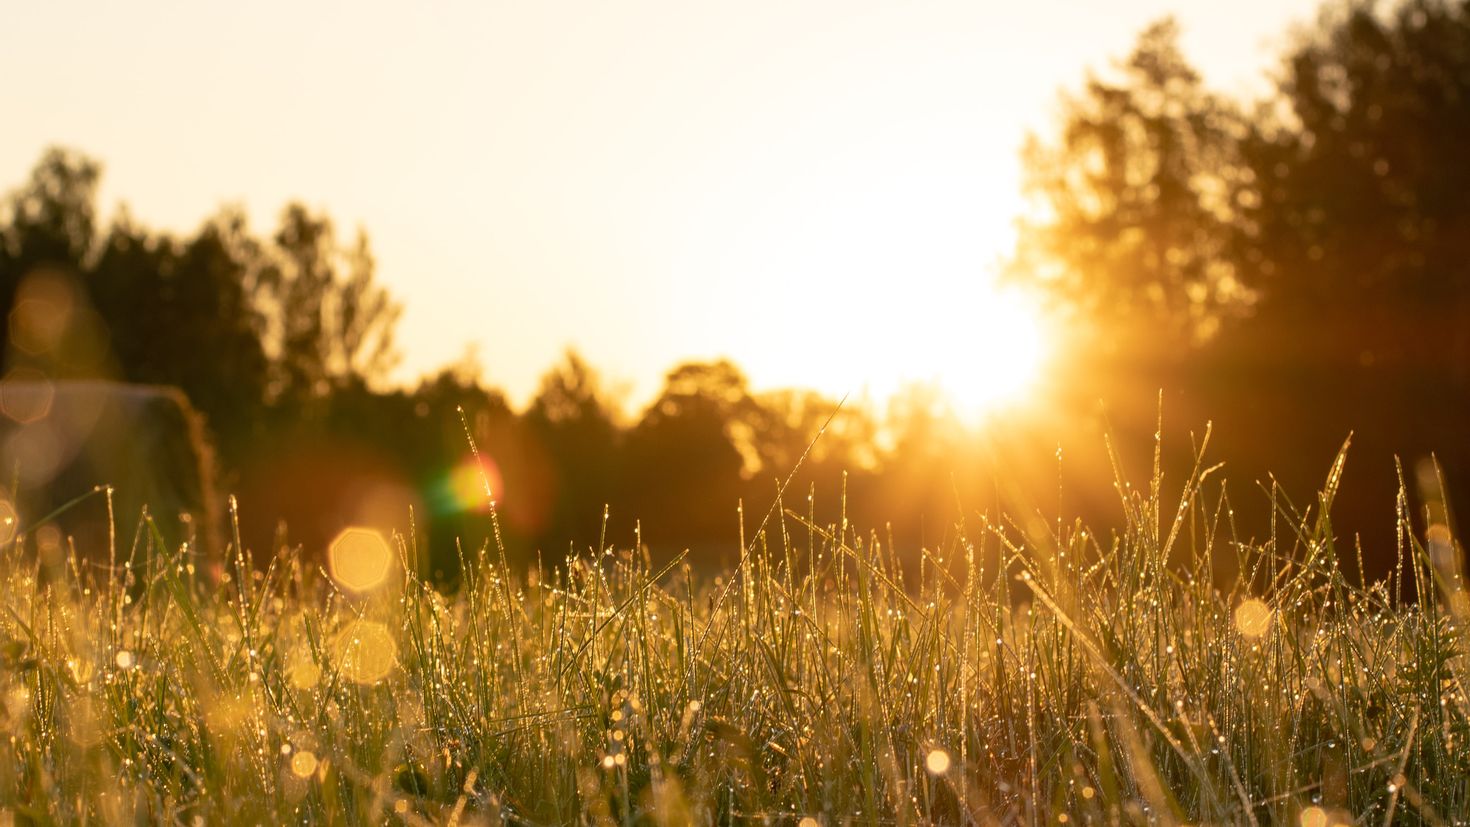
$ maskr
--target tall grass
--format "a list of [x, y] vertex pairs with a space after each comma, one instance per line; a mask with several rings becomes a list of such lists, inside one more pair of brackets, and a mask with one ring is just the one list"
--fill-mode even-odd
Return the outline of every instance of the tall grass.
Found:
[[397, 560], [391, 582], [360, 596], [338, 588], [315, 556], [283, 551], [259, 566], [237, 554], [218, 571], [149, 531], [118, 548], [36, 564], [34, 533], [9, 544], [3, 564], [0, 807], [14, 822], [679, 824], [708, 821], [781, 824], [1066, 823], [1464, 823], [1470, 810], [1470, 708], [1466, 696], [1467, 613], [1458, 546], [1439, 521], [1421, 538], [1401, 497], [1399, 568], [1384, 582], [1358, 582], [1328, 516], [1341, 463], [1310, 510], [1279, 500], [1274, 534], [1256, 543], [1233, 536], [1229, 499], [1204, 466], [1171, 486], [1158, 469], [1142, 489], [1119, 484], [1122, 529], [1104, 536], [1054, 518], [969, 516], [938, 549], [897, 549], [848, 521], [819, 525], [809, 497], [784, 495], [766, 522], [745, 514], [740, 565], [716, 578], [607, 543], [557, 564], [508, 571], [503, 549], [465, 550], [463, 584], [448, 595], [416, 576], [413, 528], [392, 539]]

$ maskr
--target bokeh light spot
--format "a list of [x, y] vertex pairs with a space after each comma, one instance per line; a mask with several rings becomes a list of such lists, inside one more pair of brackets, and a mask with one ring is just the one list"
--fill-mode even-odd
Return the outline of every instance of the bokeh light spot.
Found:
[[332, 576], [338, 584], [350, 591], [358, 593], [367, 592], [380, 586], [386, 581], [392, 566], [392, 553], [388, 543], [379, 531], [362, 527], [351, 527], [341, 532], [330, 544], [328, 564]]
[[65, 458], [63, 438], [48, 420], [24, 424], [12, 430], [5, 438], [4, 451], [11, 465], [6, 471], [13, 469], [22, 483], [29, 485], [43, 485], [51, 482], [61, 468]]
[[297, 656], [287, 670], [286, 676], [290, 684], [294, 687], [301, 690], [308, 690], [313, 688], [319, 683], [321, 675], [321, 669], [311, 658], [308, 653], [303, 652]]
[[317, 769], [318, 761], [314, 753], [308, 750], [300, 750], [293, 755], [290, 761], [290, 767], [293, 774], [300, 778], [309, 778]]
[[8, 372], [0, 382], [0, 410], [10, 419], [23, 424], [36, 422], [49, 415], [56, 391], [47, 376], [40, 371], [28, 368], [15, 368]]
[[948, 753], [942, 749], [935, 749], [930, 751], [926, 757], [925, 763], [927, 771], [932, 775], [937, 776], [945, 775], [949, 771], [951, 764], [951, 759]]
[[374, 621], [358, 620], [350, 624], [337, 635], [335, 649], [339, 659], [339, 670], [344, 677], [356, 683], [368, 685], [377, 683], [387, 676], [396, 664], [396, 645], [388, 629], [382, 624]]
[[[442, 513], [459, 513], [488, 510], [492, 499], [502, 497], [503, 481], [499, 469], [493, 459], [482, 454], [479, 463], [471, 457], [452, 468], [438, 486], [436, 504]], [[490, 491], [487, 496], [487, 483]]]
[[19, 517], [12, 503], [0, 497], [0, 544], [5, 544], [13, 540], [18, 530], [19, 522]]
[[57, 348], [69, 328], [75, 307], [74, 287], [63, 277], [47, 271], [27, 276], [16, 292], [16, 300], [9, 317], [9, 330], [11, 342], [17, 350], [32, 355], [44, 354]]
[[1234, 624], [1238, 632], [1242, 635], [1249, 638], [1259, 638], [1263, 636], [1269, 631], [1273, 617], [1273, 612], [1262, 600], [1252, 598], [1244, 601], [1237, 606], [1234, 613]]

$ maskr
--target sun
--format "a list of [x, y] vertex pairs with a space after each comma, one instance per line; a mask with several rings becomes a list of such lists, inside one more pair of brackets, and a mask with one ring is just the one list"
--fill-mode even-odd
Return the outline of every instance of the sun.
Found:
[[839, 393], [854, 392], [880, 404], [915, 385], [935, 390], [961, 420], [974, 425], [1032, 401], [1049, 362], [1053, 337], [1039, 302], [1030, 294], [980, 278], [951, 281], [927, 298], [921, 290], [896, 295], [877, 326], [883, 334], [849, 338], [840, 357], [830, 360], [824, 388]]
[[959, 413], [966, 418], [983, 418], [1029, 401], [1042, 376], [1050, 351], [1050, 339], [1044, 317], [1037, 303], [1019, 291], [995, 289], [969, 307], [967, 323], [956, 322], [946, 331], [938, 335], [928, 354], [935, 366], [934, 380], [949, 398]]
[[1054, 330], [1037, 296], [981, 276], [966, 274], [940, 278], [874, 276], [868, 289], [833, 290], [825, 286], [789, 306], [827, 308], [822, 316], [787, 319], [779, 328], [784, 332], [778, 344], [739, 355], [740, 362], [750, 365], [758, 383], [771, 387], [807, 387], [881, 411], [891, 400], [917, 386], [927, 396], [934, 392], [963, 423], [979, 424], [996, 415], [1017, 410], [1033, 402], [1052, 361]]

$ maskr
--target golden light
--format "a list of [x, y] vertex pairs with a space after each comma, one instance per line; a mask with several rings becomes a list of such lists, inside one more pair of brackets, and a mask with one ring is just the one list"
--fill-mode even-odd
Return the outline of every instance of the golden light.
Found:
[[741, 356], [742, 363], [748, 361], [752, 377], [768, 384], [815, 387], [832, 396], [865, 397], [880, 404], [914, 384], [937, 389], [959, 417], [971, 424], [1028, 402], [1045, 374], [1052, 356], [1055, 334], [1038, 298], [1030, 294], [999, 285], [983, 275], [964, 275], [944, 284], [942, 292], [916, 296], [899, 278], [888, 296], [815, 294], [795, 300], [830, 309], [832, 318], [854, 320], [835, 326], [815, 323], [790, 327], [774, 350]]
[[1234, 624], [1238, 632], [1243, 636], [1249, 638], [1259, 638], [1263, 636], [1269, 631], [1273, 618], [1273, 612], [1264, 602], [1258, 599], [1252, 598], [1244, 601], [1237, 606], [1234, 613]]
[[218, 696], [204, 707], [204, 717], [211, 730], [231, 737], [237, 737], [242, 734], [243, 729], [252, 719], [254, 711], [249, 702], [245, 698], [238, 696]]
[[940, 374], [939, 384], [954, 400], [961, 413], [973, 416], [991, 413], [1024, 400], [1027, 393], [1035, 388], [1041, 378], [1050, 350], [1049, 336], [1040, 308], [1019, 292], [996, 290], [973, 308], [973, 327], [950, 338], [949, 348], [934, 354]]
[[[488, 510], [492, 498], [498, 500], [503, 497], [503, 478], [494, 459], [482, 452], [478, 461], [472, 457], [466, 458], [448, 472], [438, 485], [434, 494], [436, 508], [442, 513], [457, 513]], [[487, 495], [487, 484], [490, 490]]]
[[16, 300], [9, 319], [10, 342], [20, 351], [32, 355], [39, 355], [55, 349], [64, 337], [70, 324], [76, 302], [74, 289], [66, 278], [57, 274], [43, 271], [26, 277], [16, 291]]
[[[887, 374], [890, 382], [916, 381], [930, 383], [942, 391], [962, 419], [977, 420], [1026, 401], [1028, 393], [1038, 385], [1050, 353], [1050, 335], [1038, 302], [1019, 291], [1002, 289], [979, 277], [956, 293], [953, 304], [937, 308], [930, 313], [907, 321], [895, 331], [900, 334], [888, 340], [888, 353], [872, 359], [872, 368], [878, 377]], [[875, 389], [882, 389], [881, 381], [875, 381]]]
[[28, 368], [13, 368], [0, 381], [0, 409], [7, 417], [21, 424], [33, 423], [45, 418], [50, 413], [56, 390], [44, 372]]
[[387, 676], [396, 664], [396, 645], [389, 630], [382, 624], [374, 621], [359, 620], [351, 623], [336, 636], [334, 648], [338, 656], [340, 673], [347, 679], [359, 684], [369, 685], [377, 683]]
[[308, 652], [302, 651], [296, 655], [286, 672], [287, 681], [294, 687], [301, 690], [310, 690], [318, 684], [321, 676], [321, 671]]
[[19, 517], [13, 505], [6, 499], [0, 497], [0, 544], [9, 543], [15, 536], [19, 527]]
[[948, 753], [942, 749], [934, 749], [927, 754], [926, 759], [926, 769], [931, 775], [938, 776], [944, 775], [949, 771], [951, 764], [951, 759]]
[[334, 580], [345, 589], [357, 593], [367, 592], [380, 586], [386, 581], [392, 566], [392, 554], [389, 544], [379, 531], [362, 527], [349, 527], [340, 533], [330, 544], [328, 559], [329, 569]]
[[5, 439], [4, 449], [21, 479], [29, 484], [43, 484], [51, 481], [61, 467], [66, 457], [65, 436], [48, 419], [24, 424], [10, 432]]
[[309, 778], [316, 770], [318, 766], [318, 761], [314, 753], [308, 750], [299, 750], [290, 758], [290, 767], [293, 774], [302, 779]]

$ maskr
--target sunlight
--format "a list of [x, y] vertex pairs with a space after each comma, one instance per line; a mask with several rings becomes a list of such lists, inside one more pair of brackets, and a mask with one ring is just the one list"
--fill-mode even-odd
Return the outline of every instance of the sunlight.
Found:
[[960, 326], [946, 339], [944, 351], [928, 354], [939, 373], [937, 383], [951, 399], [961, 417], [980, 418], [1026, 401], [1041, 378], [1049, 350], [1048, 336], [1039, 308], [1016, 291], [997, 291], [973, 308], [969, 326]]
[[375, 589], [386, 581], [392, 567], [392, 552], [385, 538], [376, 530], [363, 527], [349, 527], [341, 532], [329, 545], [328, 558], [329, 568], [335, 580], [349, 591], [360, 594]]
[[479, 458], [466, 457], [445, 474], [437, 484], [434, 493], [434, 502], [439, 513], [459, 513], [475, 511], [487, 511], [491, 504], [491, 498], [503, 497], [504, 482], [499, 467], [489, 454], [482, 453]]
[[1029, 402], [1045, 371], [1052, 349], [1052, 333], [1035, 298], [977, 276], [947, 285], [944, 302], [905, 306], [909, 300], [896, 297], [887, 315], [878, 323], [884, 334], [852, 340], [824, 366], [822, 380], [803, 379], [832, 394], [865, 395], [880, 404], [914, 384], [937, 388], [959, 419], [973, 424]]

